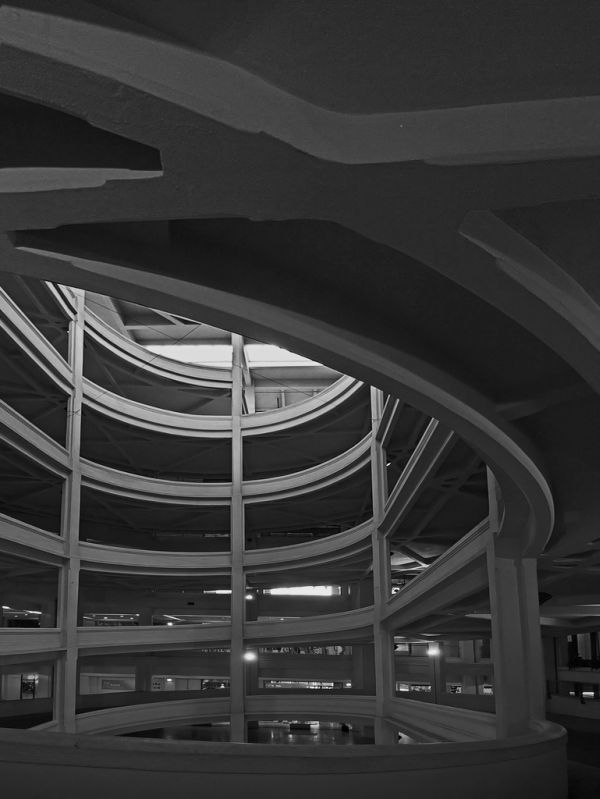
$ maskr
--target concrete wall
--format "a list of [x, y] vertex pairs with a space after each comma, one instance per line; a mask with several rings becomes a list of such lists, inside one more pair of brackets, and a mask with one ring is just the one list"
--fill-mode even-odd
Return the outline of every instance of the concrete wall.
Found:
[[187, 799], [191, 796], [232, 798], [282, 796], [291, 799], [343, 796], [347, 799], [362, 799], [375, 791], [378, 795], [393, 796], [401, 792], [403, 799], [424, 799], [441, 795], [448, 799], [527, 799], [534, 795], [550, 799], [567, 798], [565, 742], [564, 730], [556, 725], [544, 724], [537, 731], [518, 738], [459, 745], [444, 744], [368, 747], [338, 747], [333, 752], [327, 747], [272, 747], [256, 745], [177, 743], [176, 750], [167, 742], [0, 730], [0, 777], [7, 796], [22, 798], [64, 799], [75, 796], [98, 799], [138, 796], [147, 799]]

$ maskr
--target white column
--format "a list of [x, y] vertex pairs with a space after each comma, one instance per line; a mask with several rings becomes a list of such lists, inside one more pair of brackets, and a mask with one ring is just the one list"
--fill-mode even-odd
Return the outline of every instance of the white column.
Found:
[[498, 539], [501, 502], [493, 475], [488, 471], [490, 487], [490, 536], [487, 553], [492, 631], [492, 655], [494, 666], [494, 685], [498, 737], [505, 737], [526, 732], [530, 721], [543, 719], [545, 714], [544, 665], [540, 626], [536, 559], [520, 557], [519, 541]]
[[243, 403], [243, 337], [232, 333], [233, 354], [232, 359], [232, 488], [230, 534], [231, 558], [231, 643], [230, 666], [230, 699], [231, 703], [230, 732], [232, 742], [244, 742], [246, 737], [245, 728], [245, 663], [243, 659], [244, 649], [245, 587], [243, 561], [245, 544], [244, 539], [244, 520], [242, 494], [243, 460], [241, 422]]
[[373, 507], [373, 521], [372, 542], [374, 610], [373, 625], [376, 699], [375, 744], [396, 744], [396, 733], [385, 721], [388, 701], [394, 696], [395, 686], [393, 643], [393, 635], [381, 624], [385, 607], [391, 592], [389, 547], [387, 540], [379, 531], [379, 526], [383, 518], [385, 501], [385, 454], [380, 442], [376, 438], [376, 432], [380, 421], [383, 404], [382, 392], [372, 387], [371, 392], [372, 432], [371, 457], [371, 468]]
[[58, 663], [55, 681], [54, 716], [61, 731], [70, 732], [75, 731], [75, 721], [77, 686], [77, 614], [80, 564], [79, 551], [79, 528], [81, 480], [80, 457], [81, 423], [83, 392], [83, 357], [85, 305], [84, 292], [77, 290], [75, 294], [76, 311], [69, 327], [69, 360], [73, 377], [73, 388], [67, 407], [66, 445], [69, 455], [70, 473], [66, 479], [63, 494], [61, 525], [61, 533], [66, 543], [67, 559], [61, 569], [59, 580], [58, 624], [62, 631], [62, 645], [65, 651]]

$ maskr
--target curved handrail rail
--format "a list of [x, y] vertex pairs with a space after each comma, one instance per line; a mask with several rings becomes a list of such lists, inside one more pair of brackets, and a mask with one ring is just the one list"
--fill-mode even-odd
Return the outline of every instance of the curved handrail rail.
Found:
[[189, 414], [148, 405], [114, 393], [104, 389], [85, 377], [83, 383], [84, 401], [86, 406], [95, 411], [118, 422], [164, 434], [169, 434], [192, 438], [230, 438], [232, 425], [231, 416]]
[[350, 638], [355, 641], [357, 637], [371, 638], [373, 633], [374, 610], [373, 605], [361, 608], [335, 613], [289, 619], [282, 622], [277, 620], [244, 622], [244, 636], [246, 643], [258, 645], [271, 641], [278, 643], [289, 643], [307, 641], [321, 641], [326, 640], [337, 643]]
[[231, 370], [214, 367], [207, 367], [184, 363], [152, 352], [118, 332], [87, 307], [86, 312], [86, 333], [98, 343], [113, 354], [120, 358], [161, 377], [178, 382], [182, 382], [207, 388], [225, 389], [231, 386]]
[[[225, 504], [230, 500], [232, 487], [230, 482], [200, 482], [171, 480], [150, 477], [120, 470], [82, 458], [81, 463], [82, 482], [88, 487], [132, 498], [142, 498], [152, 501], [198, 504]], [[288, 475], [244, 482], [242, 489], [244, 500], [251, 503], [297, 496], [324, 488], [353, 475], [367, 464], [370, 456], [370, 434], [344, 453], [316, 466]]]
[[284, 568], [288, 566], [298, 566], [314, 564], [321, 564], [347, 557], [350, 553], [371, 547], [370, 537], [373, 529], [373, 520], [369, 519], [361, 524], [349, 529], [318, 540], [305, 542], [284, 546], [244, 551], [244, 565], [250, 572]]
[[231, 567], [231, 554], [227, 552], [169, 552], [119, 547], [80, 541], [79, 546], [82, 567], [89, 570], [125, 573], [187, 576], [228, 574]]
[[294, 496], [324, 488], [354, 474], [368, 463], [370, 456], [371, 432], [349, 449], [329, 460], [303, 470], [281, 476], [244, 481], [242, 487], [242, 494], [245, 502], [249, 503]]

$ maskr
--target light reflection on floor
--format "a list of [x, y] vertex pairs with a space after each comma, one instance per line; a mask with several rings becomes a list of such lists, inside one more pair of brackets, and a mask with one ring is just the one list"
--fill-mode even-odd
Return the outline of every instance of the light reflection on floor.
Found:
[[[338, 724], [325, 723], [321, 725], [313, 722], [308, 729], [290, 729], [289, 723], [273, 723], [248, 728], [248, 743], [287, 745], [353, 745], [374, 743], [373, 738], [360, 729], [348, 729], [344, 732]], [[216, 725], [190, 725], [157, 729], [131, 733], [127, 737], [154, 738], [173, 740], [184, 740], [222, 742], [229, 741], [229, 724], [218, 724]]]

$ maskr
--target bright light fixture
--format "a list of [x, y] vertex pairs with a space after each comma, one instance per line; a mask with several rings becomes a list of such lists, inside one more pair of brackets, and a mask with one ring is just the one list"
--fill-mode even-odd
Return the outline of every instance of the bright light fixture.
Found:
[[427, 645], [427, 655], [432, 657], [439, 656], [441, 652], [439, 643], [435, 642], [429, 642]]
[[257, 655], [255, 652], [251, 651], [246, 651], [243, 656], [244, 660], [249, 661], [253, 661], [257, 660]]
[[291, 596], [333, 596], [333, 586], [317, 585], [319, 586], [300, 586], [276, 588], [270, 589], [270, 595]]

